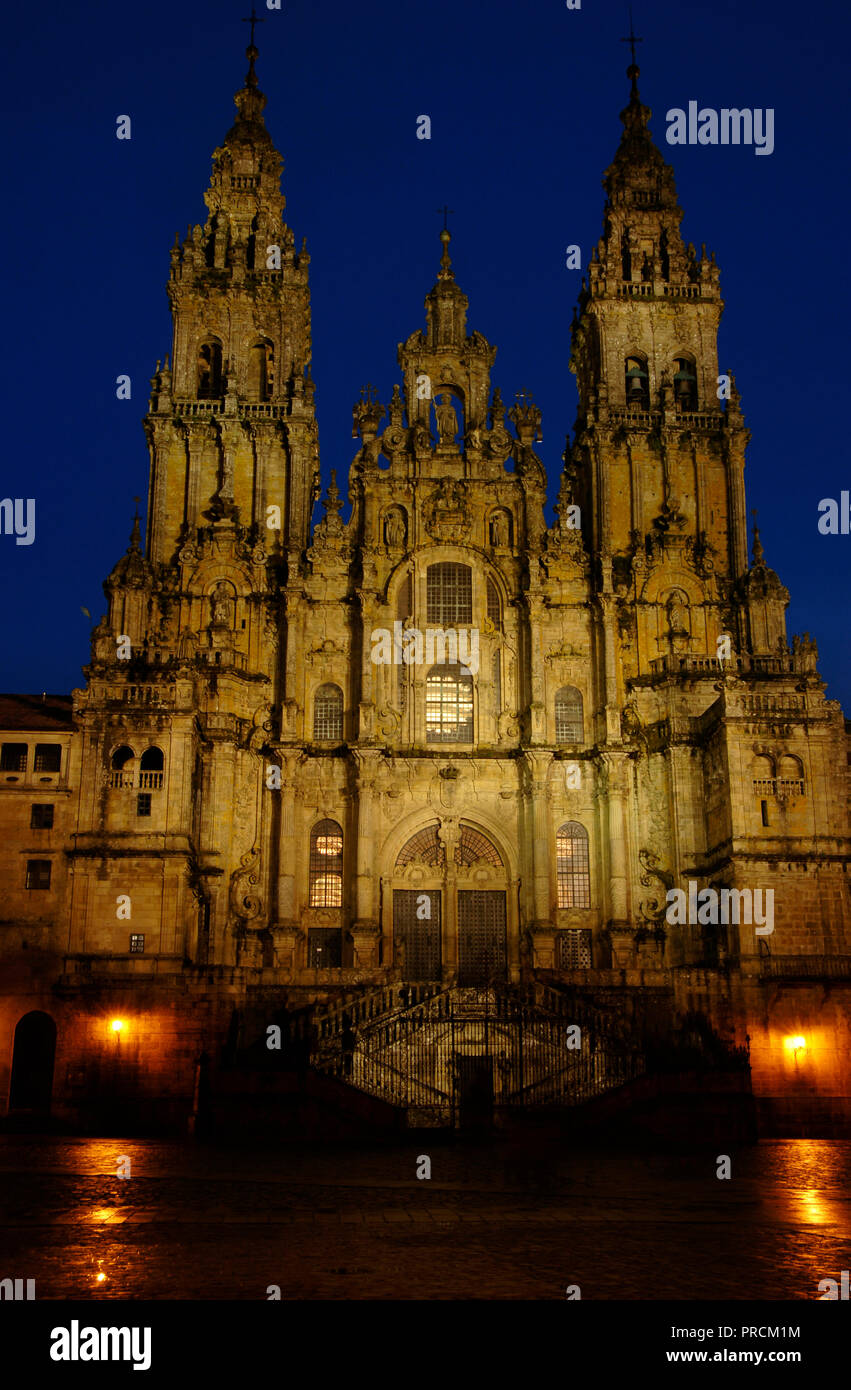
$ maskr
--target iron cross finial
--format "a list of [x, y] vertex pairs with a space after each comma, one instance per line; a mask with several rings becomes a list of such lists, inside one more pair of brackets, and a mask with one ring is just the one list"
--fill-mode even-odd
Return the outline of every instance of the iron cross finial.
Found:
[[643, 38], [635, 35], [634, 30], [631, 6], [629, 7], [630, 27], [630, 35], [619, 40], [622, 42], [627, 42], [631, 44], [632, 66], [636, 66], [636, 56], [635, 47], [636, 43], [643, 42]]
[[265, 22], [265, 19], [257, 16], [254, 9], [253, 5], [251, 16], [247, 18], [243, 18], [241, 22], [251, 23], [251, 35], [250, 42], [251, 46], [254, 46], [254, 33], [256, 24], [259, 23]]
[[454, 210], [448, 208], [445, 204], [442, 209], [437, 210], [438, 214], [442, 214], [444, 219], [443, 230], [448, 230], [447, 223], [448, 215], [454, 215]]

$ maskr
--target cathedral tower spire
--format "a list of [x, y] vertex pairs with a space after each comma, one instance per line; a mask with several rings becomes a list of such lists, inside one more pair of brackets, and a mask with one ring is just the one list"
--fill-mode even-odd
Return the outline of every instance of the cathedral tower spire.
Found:
[[[150, 559], [168, 563], [181, 543], [208, 520], [225, 515], [254, 530], [268, 549], [282, 548], [294, 564], [305, 547], [318, 474], [316, 430], [310, 374], [311, 342], [307, 251], [295, 251], [295, 237], [283, 218], [285, 202], [280, 186], [283, 161], [264, 123], [265, 96], [260, 90], [255, 65], [259, 52], [252, 39], [245, 53], [249, 64], [244, 83], [235, 96], [236, 119], [213, 155], [211, 180], [205, 195], [207, 223], [190, 228], [185, 240], [172, 249], [168, 290], [174, 323], [172, 366], [154, 375], [147, 428], [152, 464], [148, 533]], [[280, 523], [268, 527], [269, 507], [280, 508]]]

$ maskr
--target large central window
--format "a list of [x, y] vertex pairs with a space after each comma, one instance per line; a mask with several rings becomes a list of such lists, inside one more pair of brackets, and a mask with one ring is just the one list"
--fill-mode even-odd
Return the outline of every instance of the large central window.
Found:
[[426, 723], [427, 741], [431, 743], [450, 742], [472, 743], [473, 739], [473, 681], [470, 675], [461, 673], [464, 668], [458, 665], [432, 667], [426, 678]]
[[427, 572], [427, 622], [446, 627], [466, 626], [472, 624], [472, 571], [467, 565], [449, 562], [429, 566]]

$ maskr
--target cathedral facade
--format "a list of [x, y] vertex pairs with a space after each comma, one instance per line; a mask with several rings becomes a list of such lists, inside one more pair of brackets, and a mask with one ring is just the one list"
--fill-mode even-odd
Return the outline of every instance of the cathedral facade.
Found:
[[[2, 697], [3, 996], [0, 1012], [0, 1099], [10, 1112], [35, 1108], [37, 1059], [53, 1050], [52, 1107], [72, 1117], [102, 1088], [179, 1112], [192, 1098], [199, 1053], [215, 1058], [236, 1018], [262, 1035], [276, 1008], [313, 1009], [319, 1040], [343, 1037], [344, 1075], [378, 1096], [377, 1067], [445, 1096], [480, 1042], [440, 1060], [440, 1019], [466, 1017], [476, 1039], [476, 998], [493, 1011], [523, 997], [529, 1010], [526, 1069], [542, 1101], [556, 1099], [564, 1060], [541, 1040], [572, 1018], [674, 1032], [695, 1019], [727, 1048], [746, 1048], [766, 1130], [815, 1133], [851, 1123], [848, 731], [838, 704], [825, 699], [814, 642], [786, 635], [787, 593], [747, 526], [744, 472], [748, 435], [734, 378], [719, 371], [720, 278], [715, 259], [683, 243], [673, 174], [652, 140], [633, 65], [620, 145], [606, 174], [604, 220], [571, 328], [580, 412], [566, 449], [553, 526], [545, 523], [546, 474], [536, 451], [542, 413], [524, 391], [507, 407], [490, 378], [497, 350], [468, 323], [468, 301], [455, 277], [446, 229], [424, 320], [397, 349], [401, 380], [385, 404], [367, 389], [354, 407], [348, 521], [333, 474], [320, 521], [310, 524], [320, 491], [307, 254], [283, 219], [282, 161], [265, 126], [252, 45], [235, 123], [214, 155], [205, 222], [171, 250], [172, 351], [155, 373], [145, 428], [151, 460], [144, 549], [137, 517], [127, 551], [104, 584], [109, 610], [94, 630], [85, 686], [68, 698]], [[525, 1097], [504, 1048], [491, 1086]], [[431, 1043], [405, 1052], [418, 1028]]]

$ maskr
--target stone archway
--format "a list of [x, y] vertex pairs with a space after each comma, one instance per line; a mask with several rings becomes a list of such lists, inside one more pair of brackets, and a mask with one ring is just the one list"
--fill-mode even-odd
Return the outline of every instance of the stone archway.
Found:
[[56, 1041], [56, 1025], [49, 1015], [41, 1011], [31, 1011], [20, 1019], [15, 1029], [9, 1101], [9, 1110], [47, 1114], [50, 1110], [52, 1094]]
[[404, 843], [396, 856], [392, 880], [394, 956], [406, 979], [413, 982], [442, 980], [467, 985], [490, 985], [506, 979], [508, 964], [506, 912], [507, 906], [508, 874], [501, 854], [491, 837], [472, 822], [451, 818], [424, 826]]

